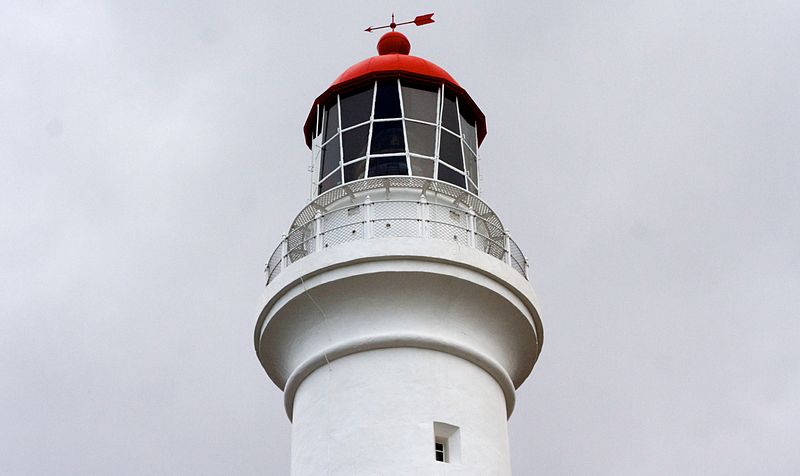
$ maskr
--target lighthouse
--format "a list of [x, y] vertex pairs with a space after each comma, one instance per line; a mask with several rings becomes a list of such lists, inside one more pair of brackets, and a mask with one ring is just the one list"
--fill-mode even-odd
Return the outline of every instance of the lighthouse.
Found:
[[[304, 136], [312, 156], [311, 201], [300, 210], [266, 263], [267, 284], [254, 335], [257, 356], [270, 379], [283, 391], [285, 411], [291, 422], [291, 476], [414, 475], [510, 476], [511, 470], [507, 422], [515, 406], [515, 391], [532, 372], [542, 347], [543, 332], [534, 294], [528, 279], [528, 262], [496, 212], [481, 198], [477, 156], [487, 131], [485, 116], [469, 93], [443, 68], [411, 53], [410, 41], [393, 28], [378, 40], [378, 54], [348, 67], [314, 100], [304, 126]], [[521, 160], [517, 157], [492, 157], [480, 161], [490, 168], [492, 160]]]

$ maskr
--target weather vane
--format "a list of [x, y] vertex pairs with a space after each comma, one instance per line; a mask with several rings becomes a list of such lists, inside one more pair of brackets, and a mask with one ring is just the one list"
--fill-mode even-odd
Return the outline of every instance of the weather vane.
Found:
[[418, 26], [420, 26], [431, 23], [436, 21], [432, 19], [433, 13], [418, 16], [413, 20], [399, 23], [395, 23], [395, 16], [392, 12], [392, 19], [390, 24], [376, 27], [370, 26], [363, 31], [370, 32], [381, 29], [390, 28], [394, 31], [397, 26], [399, 26], [413, 23]]

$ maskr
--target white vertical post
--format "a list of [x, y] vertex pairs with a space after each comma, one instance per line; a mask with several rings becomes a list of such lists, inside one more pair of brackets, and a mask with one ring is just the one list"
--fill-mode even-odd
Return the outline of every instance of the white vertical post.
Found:
[[529, 279], [529, 262], [526, 256], [524, 259], [524, 275], [526, 279]]
[[364, 238], [368, 239], [373, 237], [373, 216], [372, 203], [371, 199], [369, 195], [367, 195], [364, 202]]
[[476, 248], [476, 214], [473, 208], [469, 207], [467, 214], [469, 231], [468, 240], [469, 247]]
[[284, 270], [288, 265], [288, 238], [286, 234], [281, 234], [281, 266]]
[[426, 198], [423, 193], [419, 198], [417, 210], [418, 226], [418, 233], [420, 237], [425, 237], [426, 228], [425, 224], [426, 216], [426, 211], [428, 203]]
[[427, 199], [424, 193], [421, 197], [422, 209], [422, 222], [423, 226], [422, 231], [422, 236], [428, 238], [431, 236], [430, 219], [431, 221], [431, 209], [430, 204]]
[[506, 229], [504, 232], [504, 247], [505, 253], [504, 260], [507, 264], [511, 265], [511, 260], [510, 237], [510, 230]]
[[317, 210], [314, 218], [315, 242], [314, 251], [321, 251], [323, 247], [322, 217], [321, 211]]

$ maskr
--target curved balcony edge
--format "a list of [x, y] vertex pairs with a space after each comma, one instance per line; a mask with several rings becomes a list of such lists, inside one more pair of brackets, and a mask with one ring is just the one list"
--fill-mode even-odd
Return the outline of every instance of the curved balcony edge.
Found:
[[[284, 235], [267, 262], [265, 271], [268, 284], [285, 268], [308, 255], [348, 242], [367, 239], [394, 237], [445, 240], [482, 251], [506, 263], [527, 279], [529, 264], [518, 245], [511, 238], [495, 213], [479, 197], [459, 189], [457, 194], [448, 194], [456, 188], [435, 180], [417, 179], [410, 176], [363, 180], [358, 189], [342, 190], [355, 184], [349, 184], [330, 191], [326, 195], [336, 193], [333, 197], [320, 196], [298, 215], [288, 233]], [[427, 191], [433, 192], [437, 200], [441, 202], [440, 192], [448, 198], [441, 203], [433, 203], [427, 199]], [[377, 190], [385, 190], [385, 199], [373, 200], [370, 191], [377, 197], [383, 194]], [[314, 211], [313, 217], [308, 218], [310, 209]], [[356, 193], [360, 194], [362, 200], [356, 200]], [[415, 195], [419, 198], [411, 199]]]

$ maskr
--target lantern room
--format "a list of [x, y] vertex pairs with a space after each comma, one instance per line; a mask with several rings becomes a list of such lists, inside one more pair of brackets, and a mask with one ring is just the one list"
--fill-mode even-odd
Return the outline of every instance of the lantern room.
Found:
[[379, 55], [356, 64], [341, 74], [325, 92], [317, 98], [305, 124], [306, 140], [313, 152], [313, 195], [319, 195], [338, 186], [361, 179], [385, 176], [411, 176], [441, 180], [478, 195], [478, 148], [486, 133], [485, 117], [464, 89], [443, 69], [422, 58], [410, 56], [410, 44], [404, 35], [394, 31], [383, 35], [378, 44]]

